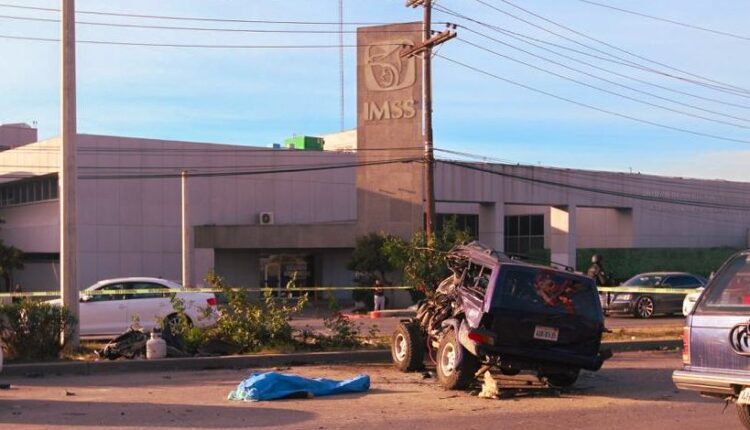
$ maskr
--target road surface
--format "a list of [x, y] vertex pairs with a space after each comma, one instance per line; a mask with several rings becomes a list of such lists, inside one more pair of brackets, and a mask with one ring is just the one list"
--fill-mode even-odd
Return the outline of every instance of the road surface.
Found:
[[0, 429], [59, 429], [77, 427], [127, 429], [241, 428], [306, 429], [467, 429], [655, 429], [664, 430], [721, 429], [725, 430], [742, 429], [731, 405], [723, 415], [721, 402], [704, 399], [693, 393], [676, 391], [670, 380], [671, 370], [681, 365], [677, 353], [650, 352], [646, 353], [623, 353], [610, 360], [600, 372], [583, 374], [573, 390], [561, 393], [548, 389], [524, 390], [505, 390], [500, 400], [480, 399], [467, 392], [449, 392], [438, 387], [434, 379], [424, 379], [420, 373], [403, 374], [386, 365], [296, 367], [283, 370], [312, 377], [346, 378], [362, 372], [372, 377], [372, 391], [362, 394], [254, 403], [227, 401], [226, 395], [249, 371], [224, 370], [176, 373], [146, 373], [123, 375], [50, 377], [33, 379], [23, 378], [6, 379], [14, 385], [12, 390], [0, 392]]

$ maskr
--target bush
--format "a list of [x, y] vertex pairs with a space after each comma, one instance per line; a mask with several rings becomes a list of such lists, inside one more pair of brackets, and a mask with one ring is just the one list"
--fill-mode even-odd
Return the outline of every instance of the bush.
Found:
[[67, 309], [41, 302], [24, 301], [12, 304], [0, 305], [0, 336], [10, 359], [26, 361], [56, 359], [64, 347], [61, 336], [64, 331], [64, 339], [69, 339], [73, 332], [76, 320]]

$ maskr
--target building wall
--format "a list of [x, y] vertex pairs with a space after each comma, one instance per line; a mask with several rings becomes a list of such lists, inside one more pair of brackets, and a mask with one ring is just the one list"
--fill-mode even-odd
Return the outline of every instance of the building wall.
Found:
[[9, 149], [35, 142], [38, 140], [37, 135], [37, 129], [22, 123], [15, 124], [6, 124], [0, 125], [0, 151]]

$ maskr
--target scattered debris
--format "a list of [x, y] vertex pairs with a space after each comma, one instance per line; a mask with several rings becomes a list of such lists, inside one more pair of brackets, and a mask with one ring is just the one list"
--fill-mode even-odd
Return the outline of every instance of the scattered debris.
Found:
[[0, 383], [0, 390], [7, 390], [11, 389], [11, 384], [7, 383]]
[[483, 378], [484, 380], [481, 391], [479, 392], [478, 397], [480, 398], [495, 399], [499, 399], [499, 387], [497, 382], [494, 378], [489, 371], [486, 371]]
[[432, 373], [428, 371], [424, 371], [422, 374], [422, 378], [425, 379], [429, 379], [433, 378], [433, 377]]
[[64, 391], [64, 395], [67, 396], [74, 396], [76, 395], [75, 392], [68, 391], [67, 389], [65, 390]]

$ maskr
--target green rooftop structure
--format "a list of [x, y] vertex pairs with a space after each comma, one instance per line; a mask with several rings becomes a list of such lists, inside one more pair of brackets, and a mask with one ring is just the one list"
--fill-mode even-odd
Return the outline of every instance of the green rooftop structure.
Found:
[[294, 136], [284, 140], [284, 148], [293, 148], [299, 150], [309, 150], [322, 151], [324, 144], [324, 139], [319, 137], [307, 136]]

